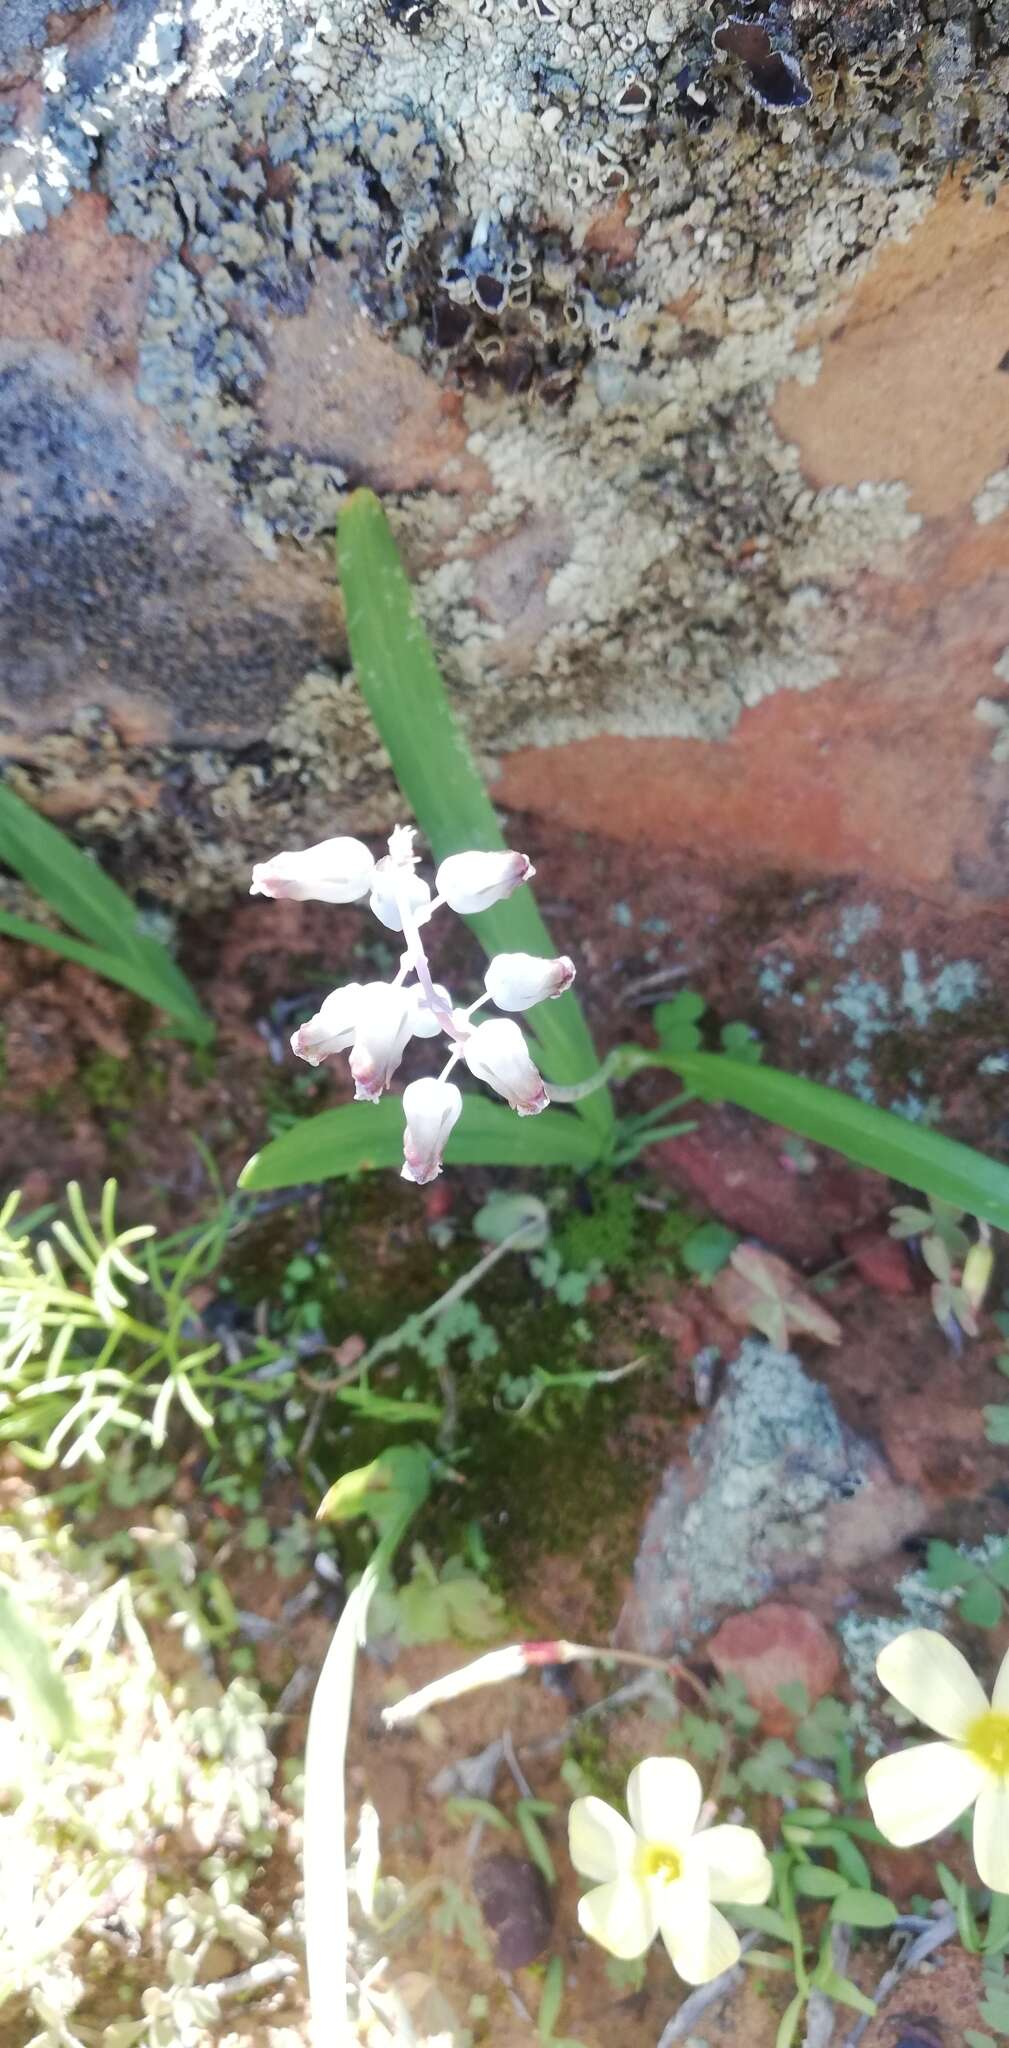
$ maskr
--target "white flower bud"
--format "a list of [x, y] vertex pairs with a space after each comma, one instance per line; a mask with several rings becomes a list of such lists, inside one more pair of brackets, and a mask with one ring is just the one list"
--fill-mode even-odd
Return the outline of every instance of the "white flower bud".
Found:
[[452, 909], [461, 914], [479, 913], [506, 898], [519, 886], [534, 876], [535, 868], [525, 855], [514, 851], [501, 852], [469, 851], [448, 857], [436, 871], [436, 891]]
[[375, 1101], [379, 1099], [398, 1067], [412, 1031], [413, 1007], [409, 994], [402, 988], [378, 982], [364, 985], [360, 991], [352, 1050], [349, 1064], [356, 1086], [356, 1100]]
[[300, 851], [287, 851], [253, 867], [250, 894], [260, 894], [274, 899], [344, 903], [361, 899], [371, 887], [376, 864], [367, 846], [354, 837], [337, 837]]
[[452, 1082], [431, 1077], [425, 1077], [409, 1084], [403, 1092], [403, 1104], [406, 1117], [402, 1178], [420, 1185], [430, 1183], [441, 1174], [443, 1152], [449, 1136], [463, 1109], [463, 1097], [458, 1087]]
[[559, 997], [569, 988], [575, 977], [575, 966], [566, 955], [551, 959], [519, 952], [499, 954], [492, 959], [485, 973], [485, 989], [498, 1008], [508, 1011], [522, 1011], [546, 999]]
[[[442, 1033], [444, 1027], [430, 1007], [423, 990], [419, 984], [412, 984], [408, 992], [413, 1001], [412, 1034], [420, 1038], [433, 1038]], [[452, 1015], [452, 1003], [449, 991], [443, 985], [433, 984], [436, 995], [444, 1011]]]
[[548, 1096], [542, 1078], [530, 1057], [524, 1036], [517, 1025], [506, 1019], [492, 1019], [477, 1027], [464, 1045], [464, 1059], [470, 1071], [501, 1095], [520, 1116], [537, 1114], [548, 1106]]
[[335, 990], [325, 999], [318, 1012], [293, 1034], [291, 1044], [293, 1052], [313, 1066], [320, 1066], [348, 1049], [353, 1042], [362, 988], [355, 982]]
[[371, 881], [370, 908], [379, 920], [389, 929], [397, 932], [403, 929], [402, 916], [397, 896], [405, 900], [420, 923], [426, 922], [425, 913], [431, 899], [430, 886], [409, 867], [386, 857], [376, 864]]

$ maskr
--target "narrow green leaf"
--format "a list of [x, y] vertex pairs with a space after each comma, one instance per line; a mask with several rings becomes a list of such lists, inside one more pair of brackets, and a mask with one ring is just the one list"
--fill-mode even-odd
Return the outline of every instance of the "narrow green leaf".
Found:
[[25, 1711], [42, 1726], [49, 1742], [54, 1747], [69, 1740], [75, 1732], [75, 1718], [69, 1692], [62, 1675], [53, 1663], [45, 1642], [9, 1587], [0, 1582], [0, 1663], [16, 1697]]
[[488, 1800], [470, 1795], [457, 1795], [446, 1800], [444, 1810], [448, 1817], [468, 1821], [479, 1820], [505, 1833], [510, 1832], [510, 1824], [504, 1814]]
[[775, 2048], [791, 2048], [796, 2038], [805, 2003], [806, 1994], [800, 1989], [791, 2001], [783, 2014], [777, 2031]]
[[439, 1422], [443, 1413], [442, 1407], [433, 1403], [416, 1400], [402, 1400], [388, 1395], [376, 1394], [369, 1388], [348, 1388], [337, 1391], [334, 1398], [358, 1410], [370, 1420], [394, 1423]]
[[100, 946], [119, 953], [136, 953], [143, 943], [137, 930], [137, 910], [130, 899], [94, 860], [74, 846], [66, 835], [4, 786], [0, 785], [0, 861], [16, 871], [70, 926]]
[[[386, 1097], [377, 1104], [357, 1103], [317, 1114], [292, 1127], [256, 1154], [244, 1168], [238, 1185], [255, 1190], [293, 1186], [378, 1168], [399, 1168], [402, 1162], [403, 1110], [399, 1097]], [[520, 1119], [505, 1106], [474, 1096], [468, 1097], [464, 1111], [449, 1140], [445, 1158], [450, 1165], [570, 1166], [584, 1171], [599, 1158], [599, 1147], [594, 1133], [566, 1111], [548, 1110], [538, 1117]]]
[[553, 1955], [547, 1967], [537, 2017], [537, 2031], [540, 2042], [546, 2044], [554, 2041], [556, 2025], [561, 2009], [564, 1987], [564, 1973], [562, 1959]]
[[[149, 954], [119, 953], [104, 950], [59, 931], [5, 912], [0, 912], [0, 933], [58, 954], [123, 987], [171, 1015], [189, 1038], [198, 1043], [207, 1043], [213, 1037], [213, 1024], [200, 1008], [193, 990], [184, 1000], [179, 994], [176, 982], [159, 971], [160, 963], [152, 961]], [[175, 968], [166, 952], [162, 958]], [[189, 986], [179, 974], [185, 990]]]
[[1002, 1229], [1009, 1229], [1009, 1167], [933, 1130], [830, 1088], [777, 1069], [733, 1060], [718, 1054], [673, 1051], [646, 1055], [647, 1063], [671, 1068], [706, 1101], [730, 1101], [916, 1189], [946, 1201]]
[[869, 1929], [880, 1929], [891, 1926], [897, 1917], [897, 1909], [893, 1902], [883, 1895], [870, 1890], [850, 1888], [843, 1891], [835, 1899], [831, 1908], [831, 1918], [848, 1925]]
[[836, 1825], [820, 1831], [816, 1839], [816, 1847], [826, 1846], [833, 1850], [839, 1867], [853, 1888], [868, 1890], [871, 1886], [871, 1873], [868, 1863], [846, 1831]]
[[515, 1809], [515, 1819], [530, 1858], [540, 1871], [548, 1885], [553, 1886], [557, 1884], [557, 1873], [545, 1835], [533, 1810], [534, 1802], [520, 1798]]
[[[348, 633], [355, 673], [402, 790], [437, 860], [471, 847], [495, 851], [506, 844], [461, 727], [452, 710], [431, 646], [415, 610], [410, 589], [382, 506], [371, 491], [357, 489], [347, 500], [339, 522], [339, 572], [346, 604]], [[579, 1004], [571, 993], [539, 1005], [524, 1021], [539, 1046], [548, 1078], [566, 1085], [588, 1078], [600, 1065]], [[522, 888], [506, 901], [467, 921], [487, 954], [516, 950], [552, 955], [556, 950], [529, 888]], [[614, 1115], [609, 1089], [602, 1088], [577, 1104], [578, 1114], [600, 1135], [599, 1151], [612, 1132]]]
[[772, 1906], [733, 1906], [732, 1917], [734, 1923], [744, 1928], [751, 1929], [784, 1941], [790, 1940], [789, 1926], [783, 1914]]
[[992, 1993], [979, 2005], [980, 2017], [1000, 2035], [1009, 2035], [1009, 1996], [1001, 1991]]
[[848, 1979], [842, 1976], [829, 1964], [829, 1948], [827, 1952], [828, 1959], [823, 1967], [817, 1969], [815, 1979], [818, 1988], [833, 2000], [859, 2012], [867, 2017], [873, 2017], [876, 2011], [876, 2003]]
[[826, 1867], [810, 1863], [797, 1865], [794, 1874], [795, 1890], [804, 1896], [816, 1899], [834, 1899], [850, 1891], [847, 1881], [841, 1873]]

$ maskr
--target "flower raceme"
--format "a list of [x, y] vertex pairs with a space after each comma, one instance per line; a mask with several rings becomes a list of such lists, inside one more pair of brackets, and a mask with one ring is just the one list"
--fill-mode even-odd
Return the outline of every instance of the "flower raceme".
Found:
[[1009, 1893], [1009, 1653], [1003, 1658], [990, 1701], [962, 1654], [935, 1630], [915, 1629], [897, 1636], [878, 1656], [876, 1668], [880, 1681], [900, 1705], [944, 1739], [914, 1746], [874, 1762], [866, 1774], [866, 1790], [875, 1823], [884, 1836], [898, 1847], [912, 1846], [942, 1832], [973, 1805], [973, 1853], [979, 1877], [993, 1892]]
[[702, 1785], [692, 1765], [681, 1758], [647, 1758], [631, 1772], [627, 1786], [628, 1820], [595, 1795], [575, 1800], [569, 1814], [569, 1846], [575, 1869], [595, 1882], [578, 1903], [581, 1929], [616, 1957], [627, 1961], [642, 1955], [660, 1933], [677, 1973], [692, 1986], [709, 1981], [736, 1963], [740, 1952], [738, 1936], [718, 1908], [719, 1903], [763, 1904], [771, 1894], [773, 1870], [759, 1837], [750, 1828], [726, 1824], [696, 1831], [702, 1803]]
[[438, 908], [446, 906], [469, 917], [505, 899], [535, 872], [522, 853], [473, 851], [450, 855], [436, 870], [434, 897], [428, 883], [416, 873], [413, 829], [396, 827], [389, 837], [389, 853], [376, 861], [362, 841], [340, 836], [300, 852], [285, 852], [253, 868], [251, 893], [298, 901], [351, 902], [368, 898], [371, 911], [388, 930], [402, 933], [405, 949], [392, 982], [350, 983], [333, 991], [291, 1038], [293, 1053], [318, 1068], [347, 1052], [357, 1100], [378, 1101], [396, 1073], [410, 1039], [446, 1038], [448, 1057], [441, 1075], [411, 1082], [404, 1092], [405, 1135], [403, 1177], [422, 1186], [440, 1174], [444, 1149], [465, 1102], [449, 1075], [459, 1061], [524, 1117], [546, 1109], [550, 1095], [512, 1015], [472, 1023], [473, 1013], [489, 1001], [510, 1014], [563, 994], [575, 977], [574, 964], [567, 958], [547, 959], [523, 953], [497, 954], [486, 971], [484, 995], [466, 1010], [455, 1009], [449, 990], [433, 981], [421, 931]]

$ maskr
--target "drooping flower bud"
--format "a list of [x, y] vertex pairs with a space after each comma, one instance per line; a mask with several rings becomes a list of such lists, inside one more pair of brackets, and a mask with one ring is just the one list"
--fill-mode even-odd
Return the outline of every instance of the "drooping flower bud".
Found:
[[364, 985], [360, 991], [353, 1042], [349, 1064], [356, 1086], [356, 1100], [375, 1101], [379, 1099], [398, 1067], [412, 1031], [413, 1007], [409, 994], [401, 987], [377, 982]]
[[[412, 1031], [414, 1036], [427, 1039], [437, 1037], [445, 1028], [430, 1006], [422, 988], [414, 983], [408, 992], [413, 1002]], [[452, 1015], [452, 1000], [449, 992], [443, 985], [433, 984], [436, 997], [447, 1014]]]
[[441, 1175], [443, 1152], [449, 1136], [463, 1109], [463, 1095], [454, 1083], [428, 1076], [410, 1083], [403, 1092], [403, 1103], [406, 1119], [404, 1138], [404, 1163], [400, 1176], [419, 1185], [425, 1185]]
[[403, 931], [403, 925], [400, 901], [405, 900], [420, 924], [425, 921], [425, 913], [431, 899], [430, 885], [412, 871], [412, 867], [393, 861], [388, 855], [376, 864], [371, 881], [370, 908], [382, 923], [391, 931]]
[[325, 999], [318, 1012], [293, 1034], [291, 1044], [293, 1052], [313, 1066], [320, 1066], [350, 1048], [354, 1038], [362, 988], [355, 982], [335, 990]]
[[492, 1019], [477, 1027], [466, 1042], [464, 1050], [465, 1062], [476, 1078], [483, 1081], [501, 1095], [519, 1115], [535, 1115], [548, 1106], [548, 1095], [541, 1075], [530, 1057], [524, 1036], [516, 1024], [506, 1019]]
[[315, 901], [346, 903], [362, 898], [372, 885], [376, 863], [367, 846], [354, 837], [337, 837], [300, 851], [287, 851], [253, 867], [250, 894], [259, 894], [279, 900]]
[[545, 1000], [559, 997], [569, 988], [575, 977], [575, 964], [565, 955], [552, 959], [519, 952], [499, 954], [492, 959], [485, 973], [485, 989], [498, 1008], [508, 1011], [522, 1011]]
[[534, 875], [535, 868], [525, 855], [515, 851], [491, 852], [474, 850], [450, 856], [442, 862], [436, 873], [436, 889], [439, 896], [458, 914], [473, 914], [483, 911], [511, 895], [515, 889]]

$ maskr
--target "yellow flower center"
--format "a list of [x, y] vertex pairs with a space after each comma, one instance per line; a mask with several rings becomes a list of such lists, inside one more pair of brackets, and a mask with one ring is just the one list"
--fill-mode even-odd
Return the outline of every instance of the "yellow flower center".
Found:
[[968, 1751], [987, 1769], [999, 1777], [1009, 1778], [1009, 1713], [991, 1708], [975, 1720], [967, 1731], [965, 1740]]
[[659, 1844], [644, 1844], [640, 1852], [638, 1862], [640, 1876], [645, 1879], [656, 1878], [667, 1884], [675, 1882], [682, 1876], [682, 1858], [674, 1848]]

